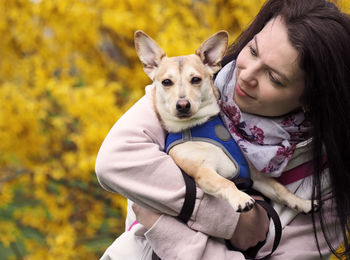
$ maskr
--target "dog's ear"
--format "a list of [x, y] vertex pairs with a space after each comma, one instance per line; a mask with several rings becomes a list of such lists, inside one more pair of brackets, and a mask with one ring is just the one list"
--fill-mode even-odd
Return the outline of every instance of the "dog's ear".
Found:
[[165, 53], [154, 40], [141, 30], [139, 30], [135, 32], [134, 36], [134, 40], [136, 51], [143, 65], [143, 68], [146, 74], [147, 74], [153, 81], [156, 68], [158, 67], [162, 59], [162, 58], [166, 56]]
[[207, 65], [213, 74], [218, 71], [221, 67], [220, 63], [226, 51], [228, 43], [228, 33], [225, 31], [220, 31], [210, 37], [202, 43], [198, 49], [197, 48], [196, 53], [201, 59], [204, 64]]

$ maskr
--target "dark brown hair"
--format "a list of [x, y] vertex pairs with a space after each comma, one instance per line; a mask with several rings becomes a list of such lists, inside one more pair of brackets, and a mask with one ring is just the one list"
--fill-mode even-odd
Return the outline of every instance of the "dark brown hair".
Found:
[[[230, 47], [228, 53], [222, 61], [223, 65], [235, 59], [248, 42], [264, 27], [269, 20], [278, 16], [282, 17], [286, 25], [290, 42], [297, 50], [299, 54], [300, 66], [305, 74], [305, 88], [302, 98], [302, 102], [307, 111], [307, 115], [313, 126], [313, 156], [314, 160], [313, 177], [313, 200], [321, 201], [321, 178], [326, 166], [329, 170], [330, 180], [332, 189], [331, 194], [334, 201], [334, 209], [340, 224], [341, 232], [337, 236], [343, 235], [345, 251], [337, 255], [350, 259], [349, 241], [346, 235], [349, 230], [350, 204], [350, 17], [342, 12], [331, 2], [324, 0], [268, 0], [249, 27], [244, 31]], [[315, 229], [316, 214], [329, 247], [334, 254], [335, 250], [330, 241], [331, 231], [326, 228], [327, 218], [321, 203], [318, 213], [312, 213], [312, 217]], [[322, 152], [323, 148], [327, 153], [327, 165], [324, 164]], [[318, 246], [318, 239], [315, 231], [316, 242]]]

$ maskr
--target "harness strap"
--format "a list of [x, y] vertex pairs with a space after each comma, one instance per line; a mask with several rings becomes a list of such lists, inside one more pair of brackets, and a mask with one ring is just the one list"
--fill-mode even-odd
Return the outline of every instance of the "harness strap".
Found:
[[[264, 260], [269, 258], [277, 248], [280, 242], [282, 233], [282, 226], [278, 215], [271, 205], [267, 202], [262, 200], [256, 200], [256, 203], [263, 207], [266, 211], [268, 215], [272, 220], [274, 224], [275, 228], [275, 235], [273, 247], [270, 253], [267, 255], [261, 258], [257, 258], [255, 257], [258, 252], [262, 247], [265, 244], [266, 240], [258, 243], [257, 245], [243, 252], [242, 252], [248, 260], [249, 259]], [[229, 240], [225, 240], [226, 246], [229, 250], [239, 251], [239, 250], [232, 246]]]
[[[259, 200], [257, 200], [256, 203], [257, 203], [264, 208], [269, 216], [272, 220], [274, 224], [275, 230], [275, 236], [272, 251], [267, 255], [259, 259], [266, 259], [270, 257], [277, 248], [280, 242], [282, 234], [282, 227], [280, 219], [278, 215], [274, 209], [270, 204], [265, 201]], [[254, 256], [256, 255], [258, 251], [265, 243], [266, 242], [263, 242], [255, 253]]]
[[[251, 189], [252, 185], [252, 181], [250, 178], [248, 181], [249, 188], [246, 192], [251, 195], [257, 195], [262, 196], [265, 200], [256, 200], [256, 203], [263, 207], [267, 213], [269, 218], [272, 219], [275, 229], [275, 234], [273, 246], [271, 252], [267, 255], [261, 258], [257, 259], [256, 256], [258, 252], [266, 242], [266, 240], [260, 242], [255, 246], [250, 248], [243, 252], [242, 252], [248, 260], [249, 259], [264, 260], [269, 258], [277, 248], [280, 242], [282, 234], [282, 227], [280, 219], [278, 214], [270, 204], [271, 200], [259, 192], [255, 190]], [[248, 185], [241, 185], [248, 180], [245, 178], [237, 178], [236, 180], [232, 180], [238, 188], [241, 186], [245, 187]], [[240, 251], [231, 245], [230, 240], [225, 240], [226, 246], [229, 250]]]
[[244, 191], [248, 190], [252, 190], [251, 189], [253, 185], [253, 182], [251, 178], [243, 177], [236, 177], [238, 178], [234, 178], [230, 180], [235, 183], [236, 187], [240, 190]]
[[153, 250], [152, 255], [152, 260], [161, 260], [156, 254]]
[[194, 179], [181, 170], [182, 172], [183, 177], [185, 181], [186, 186], [186, 190], [184, 203], [180, 213], [177, 217], [177, 219], [178, 219], [185, 224], [187, 223], [191, 216], [193, 212], [195, 206], [196, 194], [196, 185]]

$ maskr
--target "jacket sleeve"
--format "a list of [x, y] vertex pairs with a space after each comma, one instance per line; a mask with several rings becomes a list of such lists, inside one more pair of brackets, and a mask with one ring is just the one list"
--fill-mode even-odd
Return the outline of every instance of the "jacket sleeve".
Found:
[[223, 242], [200, 232], [189, 228], [189, 227], [178, 221], [174, 218], [163, 214], [152, 227], [144, 235], [157, 255], [162, 259], [200, 260], [207, 260], [218, 259], [227, 260], [232, 259], [241, 260], [246, 259], [241, 252], [228, 250]]
[[[99, 182], [106, 190], [119, 193], [144, 207], [173, 216], [177, 216], [183, 206], [185, 191], [185, 184], [180, 170], [175, 164], [169, 155], [164, 152], [165, 133], [153, 109], [152, 96], [152, 86], [147, 86], [145, 95], [118, 120], [106, 137], [97, 156], [95, 169]], [[227, 202], [203, 193], [198, 187], [194, 212], [188, 224], [191, 228], [212, 236], [224, 238], [231, 238], [237, 223], [239, 216], [230, 206]]]

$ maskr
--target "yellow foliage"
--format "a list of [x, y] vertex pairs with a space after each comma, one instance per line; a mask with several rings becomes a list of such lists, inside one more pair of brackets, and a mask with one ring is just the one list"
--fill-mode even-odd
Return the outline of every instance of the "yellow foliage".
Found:
[[16, 224], [11, 221], [2, 221], [1, 225], [0, 226], [0, 231], [1, 235], [0, 238], [0, 242], [4, 244], [4, 245], [8, 247], [10, 244], [11, 243], [16, 241], [20, 234], [19, 230], [16, 226]]
[[96, 179], [94, 171], [95, 158], [102, 141], [114, 123], [144, 92], [144, 86], [150, 82], [144, 73], [134, 50], [133, 33], [140, 28], [153, 37], [166, 50], [168, 55], [191, 54], [206, 37], [221, 29], [229, 30], [231, 42], [257, 12], [264, 0], [181, 0], [177, 1], [161, 0], [8, 0], [0, 2], [0, 98], [0, 255], [12, 259], [96, 259], [111, 242], [123, 231], [126, 212], [126, 200], [122, 196], [103, 191]]

